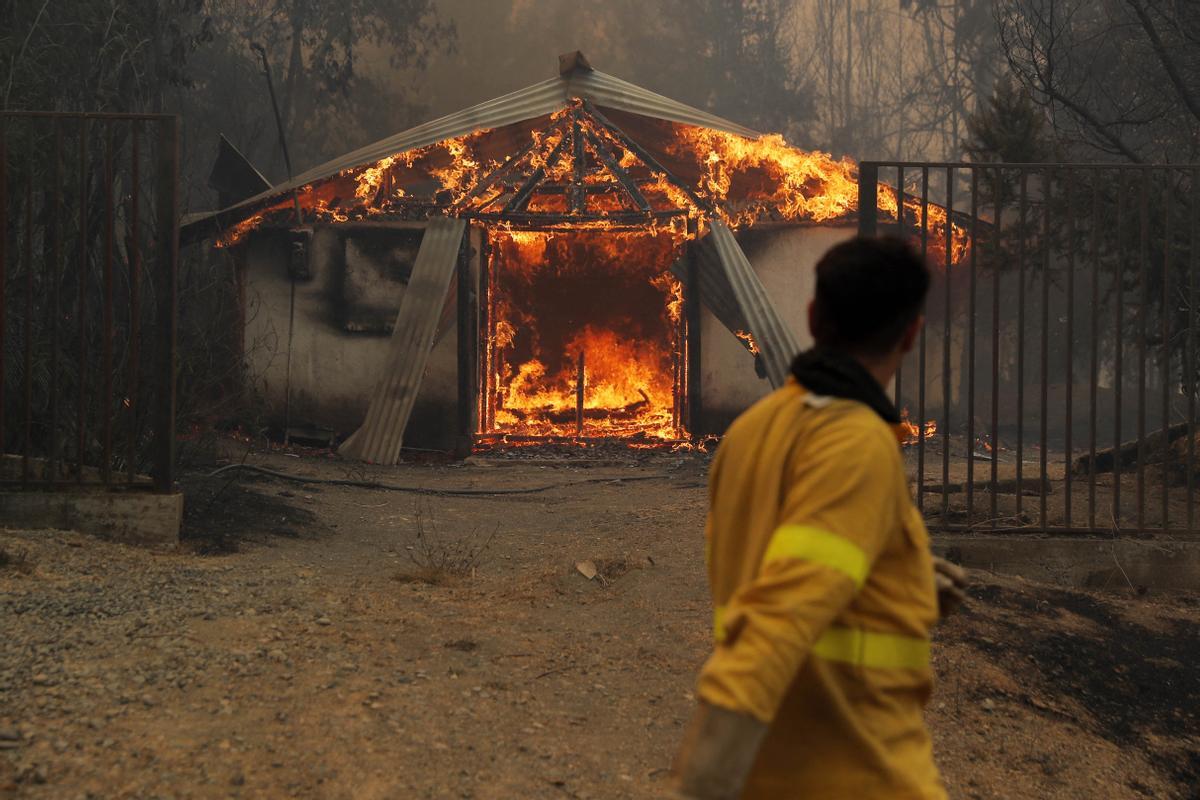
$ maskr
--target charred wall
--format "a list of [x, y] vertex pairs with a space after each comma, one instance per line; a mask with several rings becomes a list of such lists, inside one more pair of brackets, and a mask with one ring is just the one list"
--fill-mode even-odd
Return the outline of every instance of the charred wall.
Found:
[[[420, 229], [409, 226], [394, 228], [317, 228], [312, 238], [308, 257], [309, 279], [296, 281], [291, 378], [291, 424], [330, 428], [345, 436], [354, 431], [363, 419], [389, 348], [391, 329], [419, 245]], [[241, 248], [246, 310], [245, 347], [248, 389], [263, 399], [273, 423], [281, 423], [285, 402], [290, 293], [289, 276], [289, 243], [282, 234], [264, 231], [251, 237]], [[450, 449], [454, 444], [457, 397], [456, 333], [451, 300], [444, 315], [405, 441], [408, 446]]]

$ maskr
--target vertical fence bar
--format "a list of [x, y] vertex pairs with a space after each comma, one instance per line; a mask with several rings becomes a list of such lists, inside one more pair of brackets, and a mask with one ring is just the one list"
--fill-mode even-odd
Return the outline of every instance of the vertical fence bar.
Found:
[[1188, 282], [1187, 355], [1187, 366], [1185, 371], [1187, 383], [1187, 460], [1186, 469], [1187, 507], [1186, 511], [1188, 532], [1195, 532], [1195, 473], [1196, 405], [1197, 384], [1196, 379], [1197, 363], [1196, 340], [1197, 314], [1197, 274], [1200, 270], [1200, 168], [1191, 171], [1192, 202], [1191, 207]]
[[25, 225], [23, 247], [23, 261], [25, 272], [24, 363], [24, 396], [23, 400], [24, 440], [22, 463], [22, 482], [27, 485], [31, 479], [33, 380], [33, 311], [34, 279], [32, 233], [34, 224], [33, 203], [33, 177], [35, 157], [34, 137], [32, 129], [35, 123], [31, 120], [30, 124], [28, 156], [25, 192]]
[[951, 404], [951, 324], [952, 304], [950, 275], [952, 263], [953, 241], [954, 167], [949, 167], [946, 171], [946, 219], [944, 239], [945, 249], [943, 271], [944, 299], [943, 339], [942, 348], [943, 419], [941, 423], [943, 451], [942, 456], [942, 519], [945, 526], [949, 513], [949, 491]]
[[1149, 299], [1149, 241], [1150, 237], [1149, 192], [1150, 170], [1142, 169], [1139, 193], [1139, 215], [1140, 229], [1138, 262], [1140, 291], [1140, 307], [1138, 313], [1138, 346], [1137, 445], [1137, 531], [1140, 535], [1145, 530], [1145, 511], [1146, 491], [1145, 480], [1146, 394], [1146, 369]]
[[77, 334], [77, 379], [76, 480], [83, 483], [85, 456], [86, 395], [85, 391], [87, 366], [86, 355], [86, 278], [88, 271], [88, 216], [87, 121], [85, 117], [79, 117], [79, 171], [80, 175], [79, 198], [78, 284], [76, 316]]
[[[904, 169], [903, 165], [897, 165], [897, 235], [903, 237], [905, 229], [905, 190]], [[903, 366], [906, 359], [903, 355], [898, 365], [894, 381], [894, 402], [897, 407], [902, 406], [902, 394]]]
[[991, 374], [991, 413], [990, 426], [991, 452], [989, 499], [989, 516], [993, 530], [998, 527], [998, 463], [1000, 446], [999, 433], [1000, 335], [1000, 304], [1001, 284], [1000, 275], [1003, 258], [1001, 245], [1003, 236], [1003, 170], [997, 166], [994, 177], [994, 234], [992, 266], [992, 328], [991, 337], [992, 351]]
[[1066, 348], [1065, 413], [1064, 526], [1068, 529], [1072, 528], [1072, 508], [1073, 504], [1072, 481], [1073, 435], [1074, 366], [1075, 264], [1076, 233], [1074, 209], [1075, 188], [1074, 171], [1068, 168], [1063, 173], [1063, 200], [1065, 208], [1067, 245], [1066, 306]]
[[101, 475], [104, 483], [111, 482], [112, 412], [113, 378], [112, 374], [113, 346], [113, 282], [114, 230], [115, 220], [113, 186], [114, 172], [113, 134], [112, 121], [105, 123], [105, 150], [103, 171], [105, 186], [105, 230], [104, 235], [102, 353], [101, 367], [102, 371], [102, 388], [98, 405], [102, 430], [102, 442]]
[[1161, 428], [1163, 432], [1162, 453], [1161, 529], [1165, 532], [1169, 527], [1169, 495], [1171, 460], [1168, 456], [1169, 448], [1171, 365], [1171, 280], [1173, 241], [1172, 215], [1174, 211], [1173, 196], [1173, 172], [1169, 168], [1164, 171], [1165, 192], [1164, 203], [1164, 229], [1161, 326], [1162, 350], [1162, 389]]
[[8, 232], [8, 175], [7, 120], [0, 115], [0, 457], [6, 452], [5, 408], [7, 399], [6, 386], [7, 373], [6, 369], [7, 325]]
[[179, 161], [179, 117], [171, 116], [159, 121], [157, 180], [157, 270], [156, 292], [158, 300], [157, 326], [161, 336], [157, 406], [155, 479], [156, 488], [162, 492], [170, 492], [174, 485], [177, 321], [179, 196], [178, 191]]
[[1100, 185], [1103, 173], [1099, 168], [1092, 171], [1091, 248], [1090, 256], [1091, 280], [1090, 338], [1089, 389], [1089, 450], [1088, 523], [1089, 528], [1096, 530], [1096, 452], [1097, 444], [1099, 361], [1100, 267], [1101, 198]]
[[47, 476], [50, 481], [56, 481], [59, 474], [60, 444], [59, 383], [59, 331], [61, 319], [61, 282], [63, 266], [62, 257], [62, 218], [63, 205], [62, 188], [63, 174], [62, 151], [62, 124], [60, 119], [55, 119], [53, 125], [53, 173], [51, 190], [53, 198], [53, 206], [50, 221], [52, 226], [50, 263], [51, 287], [50, 333], [49, 404], [50, 409], [49, 446]]
[[[920, 510], [924, 512], [925, 455], [926, 371], [926, 326], [922, 326], [919, 336], [918, 375], [918, 417], [916, 421], [918, 432], [918, 444], [917, 504]], [[928, 249], [929, 166], [922, 166], [921, 236], [921, 259], [927, 259]]]
[[1024, 449], [1024, 419], [1025, 405], [1024, 400], [1025, 378], [1024, 361], [1025, 339], [1025, 305], [1028, 195], [1028, 170], [1023, 167], [1019, 169], [1018, 266], [1018, 301], [1016, 385], [1017, 393], [1017, 429], [1015, 479], [1015, 510], [1019, 521], [1022, 511], [1022, 488]]
[[1114, 393], [1114, 423], [1112, 481], [1112, 515], [1114, 532], [1119, 531], [1121, 518], [1122, 470], [1120, 451], [1122, 435], [1124, 375], [1124, 279], [1126, 248], [1126, 239], [1124, 229], [1126, 210], [1125, 173], [1123, 169], [1117, 168], [1117, 203], [1115, 223], [1117, 260], [1114, 271], [1115, 303]]
[[1039, 388], [1039, 515], [1041, 531], [1046, 532], [1048, 525], [1047, 513], [1048, 495], [1046, 488], [1048, 480], [1048, 392], [1050, 319], [1049, 314], [1050, 292], [1051, 248], [1052, 236], [1050, 214], [1053, 195], [1053, 173], [1049, 168], [1042, 172], [1042, 224], [1041, 325]]
[[877, 234], [878, 178], [878, 164], [874, 162], [862, 162], [859, 167], [858, 188], [858, 209], [859, 215], [858, 234], [862, 237], [873, 237]]
[[968, 527], [972, 524], [974, 500], [975, 417], [976, 348], [977, 300], [977, 267], [978, 233], [977, 219], [979, 211], [978, 198], [979, 184], [977, 167], [971, 167], [970, 235], [969, 277], [967, 365], [968, 369], [967, 382], [967, 476], [966, 489], [967, 523]]
[[136, 478], [137, 452], [137, 422], [139, 389], [141, 248], [140, 243], [140, 140], [142, 124], [140, 120], [133, 122], [131, 130], [130, 200], [129, 211], [128, 260], [130, 289], [129, 306], [130, 323], [129, 340], [129, 363], [126, 392], [127, 412], [129, 427], [127, 442], [126, 469], [128, 482], [133, 483]]

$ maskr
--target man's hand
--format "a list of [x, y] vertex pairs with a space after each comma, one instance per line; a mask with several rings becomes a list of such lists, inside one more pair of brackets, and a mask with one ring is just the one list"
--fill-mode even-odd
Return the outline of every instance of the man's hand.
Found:
[[731, 711], [700, 701], [687, 729], [672, 772], [672, 791], [678, 800], [735, 800], [740, 796], [768, 727], [752, 716]]
[[953, 613], [964, 604], [967, 598], [965, 590], [968, 583], [967, 573], [963, 568], [944, 559], [935, 556], [933, 560], [939, 609], [939, 616], [944, 619]]

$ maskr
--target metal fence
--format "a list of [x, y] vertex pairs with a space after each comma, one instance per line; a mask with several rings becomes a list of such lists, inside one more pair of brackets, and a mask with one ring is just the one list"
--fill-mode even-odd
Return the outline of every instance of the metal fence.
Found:
[[[917, 427], [907, 456], [921, 507], [933, 528], [949, 531], [1025, 531], [1116, 535], [1197, 534], [1196, 518], [1197, 280], [1200, 269], [1200, 167], [1165, 165], [1050, 165], [870, 162], [860, 165], [861, 234], [896, 233], [914, 238], [935, 268], [923, 332], [895, 379], [895, 398]], [[943, 209], [952, 224], [939, 224]]]
[[0, 484], [45, 487], [80, 485], [124, 486], [147, 485], [164, 492], [172, 490], [174, 457], [178, 231], [179, 120], [176, 116], [34, 112], [0, 112], [0, 452]]

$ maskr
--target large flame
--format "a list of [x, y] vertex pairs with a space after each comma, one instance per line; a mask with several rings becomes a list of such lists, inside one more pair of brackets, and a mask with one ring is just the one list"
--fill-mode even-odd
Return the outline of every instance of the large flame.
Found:
[[[493, 238], [491, 317], [495, 320], [487, 346], [488, 380], [484, 393], [485, 437], [639, 437], [652, 440], [679, 440], [686, 435], [678, 418], [678, 385], [683, 337], [680, 330], [682, 287], [667, 271], [679, 242], [671, 236], [633, 233], [579, 234], [544, 232], [498, 232]], [[604, 275], [623, 288], [608, 294], [587, 295], [594, 287], [588, 272]], [[532, 309], [526, 306], [549, 293], [560, 296], [569, 307]], [[628, 295], [629, 307], [622, 307], [622, 295]], [[582, 355], [583, 381], [578, 380]]]

